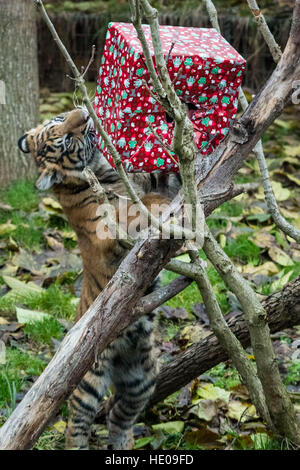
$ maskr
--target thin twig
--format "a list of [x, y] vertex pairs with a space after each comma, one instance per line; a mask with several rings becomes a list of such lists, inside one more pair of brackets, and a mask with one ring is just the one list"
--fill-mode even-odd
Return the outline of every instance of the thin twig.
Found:
[[169, 50], [166, 60], [166, 64], [167, 64], [169, 60], [173, 49], [175, 45], [175, 42], [172, 42], [172, 43]]
[[94, 60], [96, 47], [94, 44], [92, 47], [92, 53], [89, 61], [86, 68], [82, 74], [82, 78], [84, 78], [86, 74]]
[[[163, 141], [163, 140], [157, 133], [150, 122], [148, 122], [148, 126], [149, 126], [154, 136], [159, 142], [164, 149], [165, 149], [169, 156], [171, 158], [175, 165], [178, 165], [178, 161], [176, 161], [174, 157], [174, 153], [171, 148], [168, 143]], [[171, 153], [173, 152], [173, 154]]]

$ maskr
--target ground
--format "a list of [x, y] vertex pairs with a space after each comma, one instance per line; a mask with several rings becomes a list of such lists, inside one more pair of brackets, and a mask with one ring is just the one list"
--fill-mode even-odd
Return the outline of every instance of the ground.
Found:
[[[0, 194], [0, 425], [4, 422], [51, 359], [66, 331], [72, 326], [80, 292], [81, 262], [75, 234], [69, 226], [59, 205], [50, 194], [36, 192], [32, 181], [17, 181]], [[269, 449], [292, 448], [292, 444], [274, 439], [257, 416], [246, 389], [231, 363], [227, 361], [218, 365], [142, 415], [134, 430], [136, 449]], [[253, 193], [244, 194], [224, 204], [210, 216], [208, 222], [219, 242], [246, 278], [250, 280], [257, 293], [262, 296], [275, 292], [300, 273], [300, 246], [275, 227], [268, 212], [261, 188]], [[263, 139], [273, 182], [273, 187], [283, 215], [300, 230], [300, 150], [299, 141], [300, 129], [296, 106], [291, 106], [271, 127]], [[158, 310], [157, 319], [157, 346], [161, 352], [161, 361], [165, 363], [194, 342], [209, 334], [208, 321], [197, 287], [193, 284]], [[300, 413], [300, 326], [276, 333], [272, 337], [284, 381], [296, 407]], [[35, 449], [61, 449], [64, 445], [64, 434], [68, 412], [65, 404], [35, 445]], [[41, 113], [44, 118], [72, 107], [71, 94], [50, 94], [44, 89], [41, 98]], [[227, 289], [213, 267], [209, 265], [208, 272], [224, 314], [240, 309], [238, 301]], [[259, 181], [258, 163], [251, 158], [235, 178], [238, 183]], [[91, 440], [91, 448], [105, 448], [107, 433], [105, 425], [94, 425]], [[174, 278], [174, 274], [164, 271], [161, 279], [165, 283]], [[250, 348], [249, 357], [255, 361]]]

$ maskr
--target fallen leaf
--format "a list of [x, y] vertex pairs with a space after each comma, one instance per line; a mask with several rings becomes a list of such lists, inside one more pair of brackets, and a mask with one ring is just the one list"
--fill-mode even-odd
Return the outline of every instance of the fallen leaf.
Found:
[[217, 414], [218, 412], [218, 408], [216, 402], [209, 399], [201, 399], [200, 401], [189, 410], [189, 414], [193, 414], [196, 415], [199, 419], [204, 420], [208, 422], [212, 420]]
[[6, 348], [5, 344], [1, 339], [0, 342], [0, 365], [5, 365], [6, 363]]
[[[299, 219], [299, 212], [295, 212], [288, 210], [283, 207], [280, 207], [280, 211], [284, 217], [296, 220], [297, 219]], [[292, 239], [293, 241], [295, 240], [293, 239]]]
[[53, 428], [57, 431], [62, 434], [64, 434], [66, 427], [66, 422], [62, 420], [58, 421], [51, 427]]
[[219, 238], [219, 242], [220, 246], [224, 249], [226, 245], [226, 241], [227, 239], [225, 234], [220, 234]]
[[[275, 292], [282, 289], [289, 281], [291, 276], [293, 275], [293, 271], [291, 271], [289, 272], [281, 277], [280, 277], [274, 281], [271, 285], [271, 293]], [[283, 273], [283, 271], [280, 272]]]
[[154, 432], [153, 439], [150, 444], [151, 448], [154, 450], [156, 450], [160, 448], [162, 444], [166, 439], [166, 437], [164, 433], [159, 429]]
[[55, 234], [50, 234], [44, 233], [44, 236], [46, 240], [49, 247], [53, 250], [59, 252], [63, 252], [64, 250], [64, 244], [56, 238]]
[[239, 384], [231, 388], [232, 394], [237, 398], [239, 398], [243, 400], [245, 400], [249, 399], [249, 394], [248, 390], [245, 385], [241, 384]]
[[258, 418], [254, 405], [252, 405], [248, 403], [233, 399], [229, 401], [227, 416], [232, 419], [239, 421], [243, 418], [246, 420], [250, 418], [248, 417], [254, 418]]
[[46, 197], [42, 199], [42, 202], [47, 210], [53, 211], [56, 212], [61, 212], [63, 211], [62, 207], [59, 203], [59, 202], [54, 199], [50, 197]]
[[0, 235], [5, 235], [10, 233], [16, 230], [16, 225], [10, 223], [0, 224]]
[[187, 319], [188, 317], [188, 313], [185, 309], [181, 307], [173, 308], [169, 306], [161, 306], [159, 309], [160, 312], [162, 312], [164, 317], [170, 319], [174, 318], [179, 319]]
[[212, 444], [212, 448], [217, 448], [222, 447], [221, 443], [216, 442], [220, 437], [221, 436], [217, 433], [212, 431], [207, 427], [203, 427], [203, 428], [186, 432], [184, 437], [185, 437], [186, 442], [194, 446], [196, 445], [200, 446], [204, 444], [204, 447], [207, 448], [206, 444]]
[[[286, 154], [290, 157], [293, 157], [300, 156], [300, 145], [296, 146], [288, 145], [289, 146], [284, 146], [284, 150]], [[294, 158], [293, 163], [297, 163], [297, 159], [295, 159]], [[286, 158], [285, 156], [284, 161], [289, 161], [287, 157]], [[298, 163], [299, 165], [299, 162]]]
[[190, 382], [190, 383], [183, 387], [180, 391], [179, 396], [178, 394], [177, 405], [176, 403], [177, 408], [182, 408], [186, 407], [189, 403], [191, 399], [192, 395], [193, 382]]
[[2, 275], [3, 279], [6, 284], [13, 290], [18, 291], [19, 294], [23, 294], [23, 295], [40, 293], [44, 291], [44, 289], [37, 285], [32, 282], [30, 282], [26, 283], [15, 278], [10, 277], [5, 275]]
[[282, 201], [286, 200], [290, 198], [291, 194], [290, 190], [286, 188], [283, 188], [282, 183], [276, 181], [272, 181], [272, 187], [275, 197], [277, 201]]
[[58, 231], [58, 232], [61, 236], [61, 237], [66, 239], [70, 239], [74, 241], [77, 241], [77, 236], [75, 232], [73, 231]]
[[35, 260], [32, 254], [20, 248], [19, 253], [15, 254], [12, 260], [13, 264], [30, 272], [33, 274], [37, 275], [41, 275], [43, 273], [43, 269], [41, 267]]
[[252, 239], [253, 243], [257, 246], [261, 248], [265, 248], [267, 247], [269, 248], [274, 245], [276, 241], [274, 236], [267, 232], [263, 231], [257, 231], [259, 232], [254, 232]]
[[154, 436], [150, 436], [146, 437], [143, 437], [135, 440], [135, 442], [134, 449], [139, 449], [144, 447], [149, 444], [154, 440]]
[[16, 307], [16, 312], [17, 318], [19, 322], [24, 324], [29, 323], [35, 321], [40, 321], [44, 319], [45, 318], [51, 318], [51, 315], [47, 314], [47, 313], [25, 309], [18, 307]]
[[212, 384], [204, 384], [197, 389], [197, 396], [201, 398], [208, 399], [214, 401], [222, 402], [227, 404], [229, 401], [230, 396], [231, 392], [225, 390], [219, 387], [217, 387]]
[[156, 431], [156, 430], [160, 430], [166, 433], [167, 434], [177, 433], [181, 433], [183, 431], [184, 427], [184, 422], [182, 421], [169, 421], [169, 422], [152, 425], [152, 429]]
[[13, 210], [12, 206], [11, 206], [7, 204], [5, 204], [0, 201], [0, 209], [5, 211], [9, 211]]
[[206, 308], [204, 304], [199, 302], [199, 303], [194, 304], [191, 309], [194, 315], [199, 319], [207, 326], [209, 325], [209, 320], [207, 315]]
[[[283, 188], [282, 183], [281, 183], [277, 181], [272, 181], [272, 187], [276, 200], [280, 202], [280, 201], [284, 201], [290, 198], [291, 194], [290, 190], [286, 188]], [[260, 186], [257, 193], [256, 194], [256, 198], [260, 200], [264, 200], [265, 198], [264, 194], [264, 190], [262, 186]]]
[[290, 250], [293, 261], [298, 262], [300, 262], [300, 250], [296, 249], [292, 249]]
[[287, 178], [291, 181], [293, 182], [299, 186], [300, 186], [300, 178], [295, 176], [295, 175], [288, 173], [286, 173]]
[[17, 331], [23, 326], [22, 322], [8, 322], [4, 324], [0, 324], [0, 331], [6, 332], [10, 332], [12, 333]]
[[246, 265], [242, 267], [242, 271], [244, 274], [261, 275], [268, 276], [272, 276], [278, 273], [280, 271], [279, 270], [275, 263], [271, 262], [267, 262], [258, 266], [254, 266], [250, 264]]
[[282, 266], [291, 266], [294, 264], [293, 261], [288, 254], [285, 253], [281, 248], [274, 246], [270, 248], [269, 247], [268, 253], [271, 259]]
[[252, 422], [242, 423], [242, 429], [245, 430], [251, 430], [249, 429], [255, 430], [258, 432], [260, 432], [266, 430], [266, 426], [261, 422], [253, 421], [255, 422]]
[[180, 331], [179, 341], [183, 343], [196, 343], [210, 334], [210, 332], [206, 330], [200, 325], [187, 325], [187, 326], [183, 328], [181, 332]]

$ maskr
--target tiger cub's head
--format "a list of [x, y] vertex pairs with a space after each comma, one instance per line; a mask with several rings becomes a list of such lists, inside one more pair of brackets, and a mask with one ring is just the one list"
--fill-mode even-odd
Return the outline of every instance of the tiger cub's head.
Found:
[[95, 158], [95, 151], [96, 147], [94, 143], [95, 134], [94, 129], [94, 124], [87, 111], [83, 108], [78, 108], [68, 112], [57, 116], [30, 130], [18, 140], [18, 147], [25, 153], [31, 153], [36, 163], [38, 171], [38, 178], [36, 182], [36, 187], [41, 190], [46, 190], [56, 184], [65, 183], [69, 181], [73, 181], [77, 178], [82, 179], [82, 171], [86, 165], [93, 167], [93, 161]]

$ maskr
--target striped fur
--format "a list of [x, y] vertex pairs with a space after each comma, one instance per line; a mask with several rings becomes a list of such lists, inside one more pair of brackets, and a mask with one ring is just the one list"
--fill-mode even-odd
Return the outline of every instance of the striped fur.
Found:
[[[111, 190], [117, 195], [126, 196], [124, 187], [115, 171], [94, 146], [94, 126], [85, 109], [76, 109], [68, 113], [63, 114], [27, 132], [19, 141], [19, 149], [34, 156], [38, 171], [37, 187], [42, 190], [48, 190], [51, 186], [77, 236], [83, 263], [83, 285], [76, 320], [84, 314], [97, 296], [106, 285], [115, 272], [126, 253], [116, 240], [108, 239], [100, 240], [96, 234], [97, 224], [101, 223], [101, 217], [96, 214], [98, 204], [88, 184], [83, 178], [81, 172], [86, 165], [92, 168], [105, 190]], [[157, 365], [153, 345], [152, 314], [141, 318], [131, 326], [104, 351], [73, 393], [69, 401], [70, 414], [66, 439], [66, 448], [87, 449], [90, 430], [100, 404], [109, 386], [113, 384], [115, 391], [114, 401], [111, 405], [108, 415], [109, 443], [113, 449], [131, 449], [133, 444], [132, 427], [154, 390], [157, 371]], [[159, 204], [167, 201], [161, 194], [150, 192], [155, 181], [153, 175], [133, 174], [129, 178], [146, 206], [150, 208], [151, 204]], [[110, 201], [115, 206], [118, 202], [118, 196]]]

